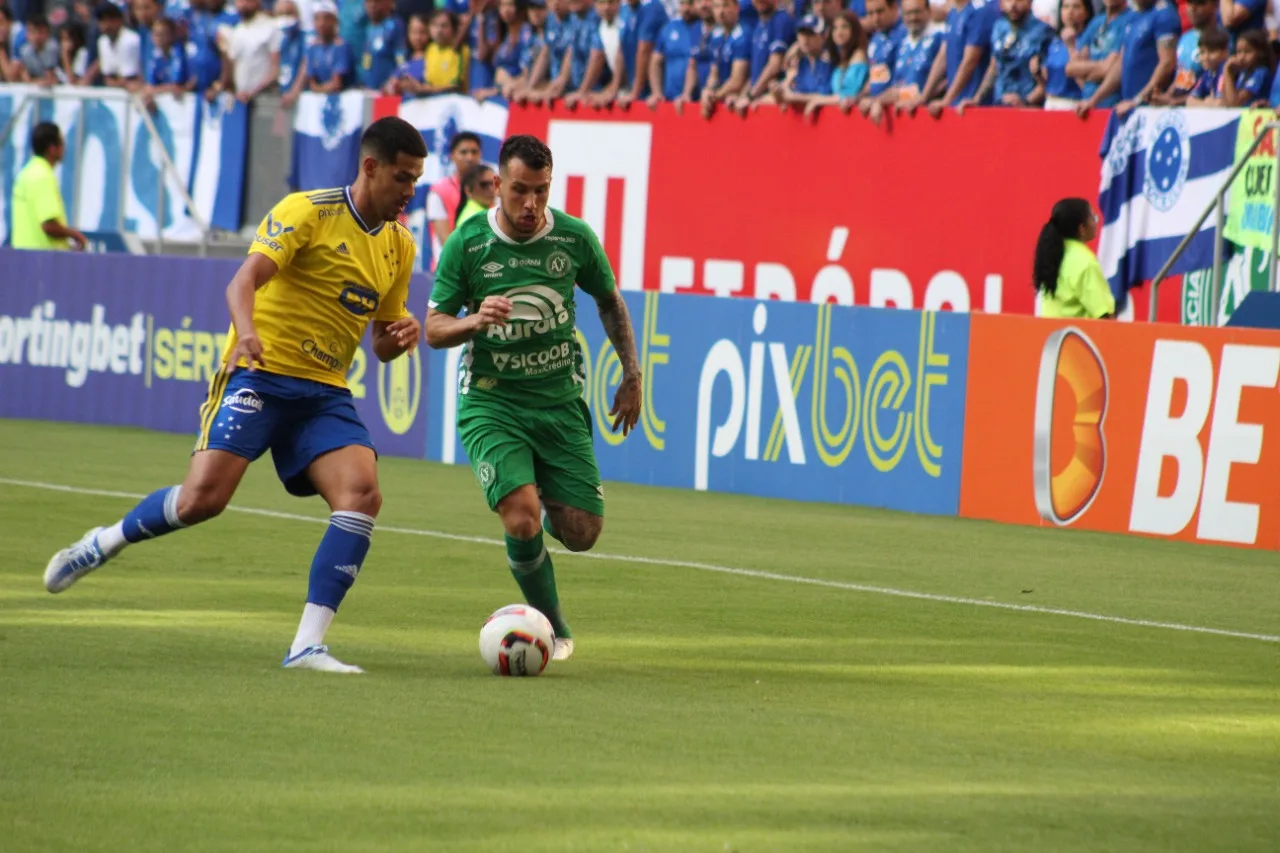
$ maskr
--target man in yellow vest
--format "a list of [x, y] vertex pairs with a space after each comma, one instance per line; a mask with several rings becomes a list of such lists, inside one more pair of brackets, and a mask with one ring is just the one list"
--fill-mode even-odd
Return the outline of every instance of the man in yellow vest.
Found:
[[65, 149], [60, 130], [56, 124], [44, 122], [37, 125], [32, 132], [31, 145], [34, 154], [18, 175], [13, 189], [11, 245], [16, 249], [43, 250], [65, 250], [69, 248], [68, 241], [74, 242], [76, 250], [83, 250], [87, 242], [86, 237], [79, 231], [68, 226], [60, 188], [54, 168], [62, 159]]

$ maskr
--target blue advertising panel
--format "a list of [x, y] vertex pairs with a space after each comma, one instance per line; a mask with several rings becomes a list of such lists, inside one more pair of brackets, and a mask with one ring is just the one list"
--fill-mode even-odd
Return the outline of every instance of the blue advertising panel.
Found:
[[[609, 429], [608, 409], [622, 369], [593, 312], [580, 313], [579, 336], [589, 363], [585, 394], [595, 422], [597, 451], [603, 476], [608, 480], [806, 500], [877, 506], [923, 513], [953, 515], [958, 512], [969, 328], [968, 315], [685, 296], [628, 293], [645, 380], [644, 405], [639, 427], [626, 441]], [[439, 461], [465, 462], [454, 428], [458, 350], [432, 354], [428, 368], [431, 402], [428, 408], [427, 457]]]
[[[0, 416], [135, 426], [196, 435], [198, 409], [205, 398], [210, 378], [217, 369], [230, 322], [224, 291], [240, 262], [108, 254], [44, 253], [0, 249], [3, 284], [0, 288]], [[381, 454], [421, 457], [425, 440], [424, 353], [419, 351], [385, 365], [372, 356], [367, 337], [347, 377], [356, 405]], [[416, 279], [411, 289], [411, 304], [425, 303], [426, 283]]]

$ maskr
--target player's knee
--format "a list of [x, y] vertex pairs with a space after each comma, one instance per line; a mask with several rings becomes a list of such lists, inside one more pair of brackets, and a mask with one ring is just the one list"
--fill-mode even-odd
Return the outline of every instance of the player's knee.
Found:
[[540, 514], [524, 511], [513, 511], [503, 515], [503, 523], [505, 532], [514, 539], [529, 540], [534, 538], [542, 531]]
[[382, 503], [382, 497], [379, 487], [373, 482], [354, 485], [344, 493], [341, 506], [334, 508], [348, 511], [361, 513], [376, 518]]
[[177, 508], [178, 519], [184, 524], [189, 526], [207, 521], [219, 515], [225, 510], [230, 498], [229, 492], [215, 484], [184, 485], [178, 497]]
[[592, 525], [578, 530], [566, 531], [562, 534], [564, 547], [571, 552], [581, 552], [589, 550], [594, 546], [599, 537], [601, 530], [601, 525]]

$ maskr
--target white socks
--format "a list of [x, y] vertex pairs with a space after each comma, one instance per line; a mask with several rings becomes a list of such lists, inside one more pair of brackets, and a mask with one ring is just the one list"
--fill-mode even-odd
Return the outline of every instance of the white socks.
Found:
[[290, 650], [290, 656], [296, 655], [307, 648], [322, 644], [326, 633], [337, 611], [327, 607], [312, 603], [306, 603], [297, 633]]
[[124, 534], [124, 522], [122, 520], [106, 528], [98, 534], [97, 542], [105, 557], [110, 558], [118, 554], [128, 543]]

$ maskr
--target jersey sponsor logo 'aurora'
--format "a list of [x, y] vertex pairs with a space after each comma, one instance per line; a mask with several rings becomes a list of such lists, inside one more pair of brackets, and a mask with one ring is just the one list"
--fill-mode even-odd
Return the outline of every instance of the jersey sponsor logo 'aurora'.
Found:
[[489, 326], [486, 337], [509, 341], [522, 339], [552, 331], [572, 321], [564, 295], [547, 285], [528, 285], [511, 289], [503, 295], [513, 303], [508, 323], [503, 326]]

